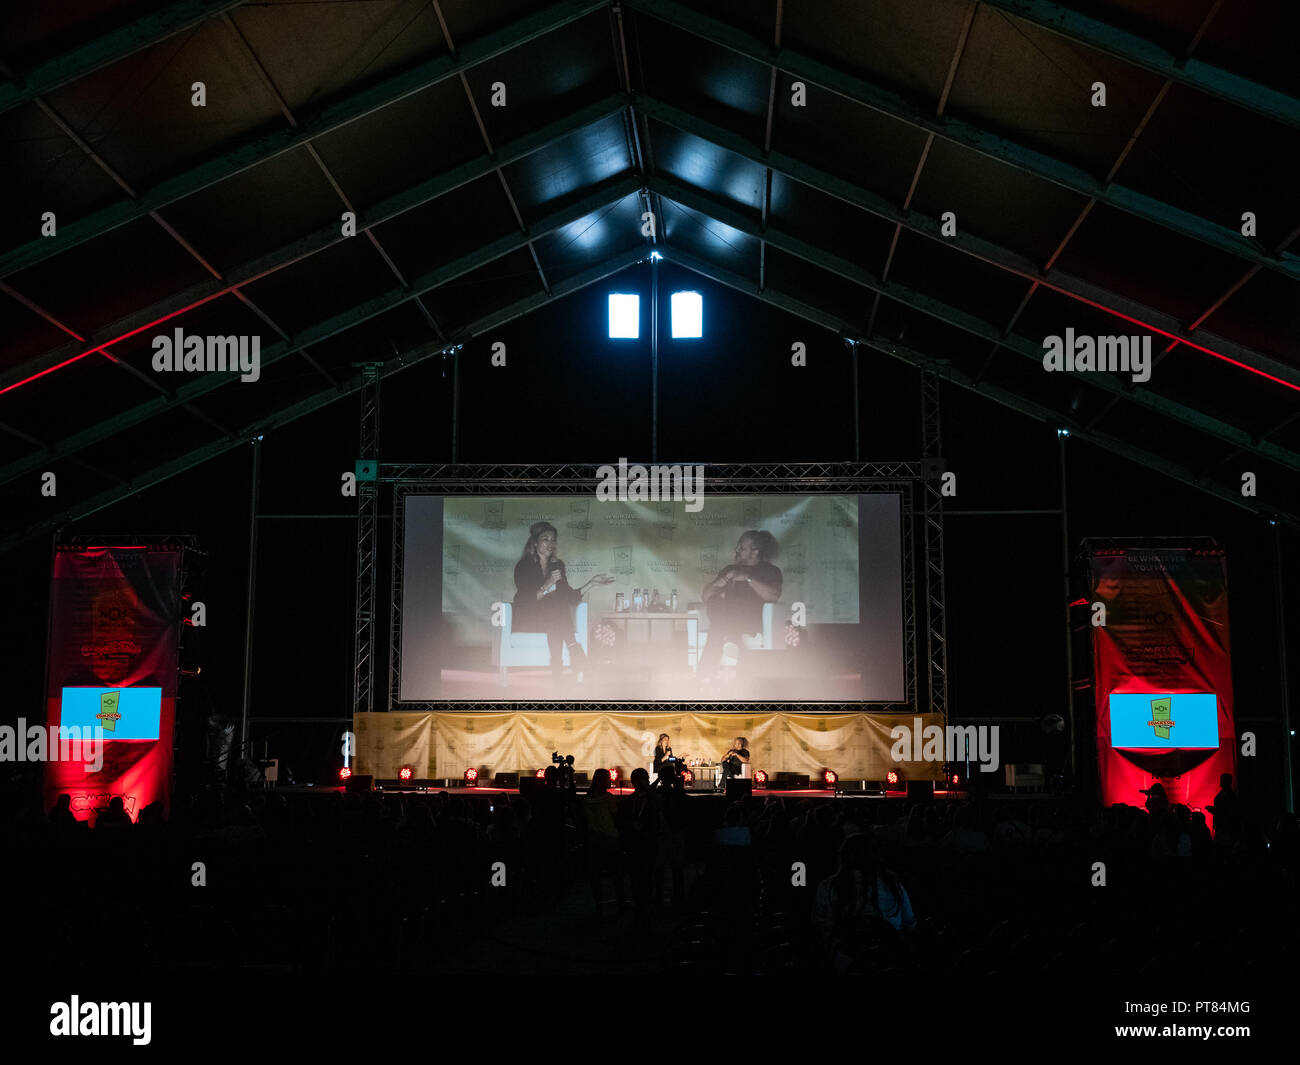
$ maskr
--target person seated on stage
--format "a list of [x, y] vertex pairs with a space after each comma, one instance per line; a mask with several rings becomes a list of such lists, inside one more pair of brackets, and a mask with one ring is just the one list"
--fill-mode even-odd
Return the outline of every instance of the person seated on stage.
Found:
[[672, 751], [669, 734], [661, 733], [658, 738], [654, 753], [652, 770], [656, 777], [660, 776], [662, 763], [667, 759], [672, 757]]
[[708, 678], [718, 669], [726, 642], [733, 642], [743, 651], [742, 637], [756, 635], [762, 631], [762, 610], [764, 603], [777, 601], [781, 595], [783, 580], [782, 571], [772, 563], [779, 549], [776, 539], [769, 531], [751, 530], [742, 534], [735, 549], [734, 564], [727, 566], [702, 589], [702, 597], [707, 607], [710, 626], [697, 666], [697, 677]]
[[514, 572], [516, 591], [513, 601], [512, 629], [519, 632], [546, 632], [552, 673], [558, 681], [563, 669], [563, 649], [568, 644], [573, 675], [581, 682], [587, 656], [576, 639], [574, 610], [588, 587], [612, 583], [613, 578], [603, 573], [596, 575], [575, 590], [567, 581], [565, 563], [556, 556], [557, 531], [550, 522], [540, 521], [530, 526], [530, 534]]
[[749, 779], [749, 773], [750, 753], [747, 746], [748, 740], [744, 737], [736, 737], [733, 741], [731, 748], [724, 754], [721, 760], [722, 768], [722, 775], [724, 783], [733, 779]]

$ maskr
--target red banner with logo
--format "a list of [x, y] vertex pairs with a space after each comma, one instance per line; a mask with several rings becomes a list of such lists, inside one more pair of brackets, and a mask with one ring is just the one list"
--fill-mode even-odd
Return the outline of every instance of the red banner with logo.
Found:
[[[1210, 547], [1126, 546], [1123, 541], [1107, 541], [1107, 547], [1089, 550], [1100, 797], [1105, 804], [1146, 805], [1147, 791], [1160, 784], [1170, 804], [1183, 803], [1195, 810], [1206, 810], [1207, 822], [1222, 773], [1236, 774], [1236, 740], [1232, 691], [1226, 560], [1222, 550]], [[1208, 721], [1195, 721], [1185, 707], [1209, 705], [1205, 695], [1213, 695], [1216, 705]], [[1195, 747], [1182, 740], [1195, 723]], [[1117, 748], [1112, 726], [1127, 737]], [[1131, 719], [1112, 719], [1122, 709]]]
[[117, 795], [133, 821], [154, 800], [169, 808], [181, 612], [180, 589], [181, 550], [123, 546], [86, 549], [60, 548], [56, 553], [51, 590], [46, 716], [47, 734], [61, 725], [102, 727], [102, 763], [96, 771], [84, 748], [80, 756], [47, 760], [44, 787], [47, 810], [63, 792], [71, 795], [73, 814], [80, 820], [95, 821]]

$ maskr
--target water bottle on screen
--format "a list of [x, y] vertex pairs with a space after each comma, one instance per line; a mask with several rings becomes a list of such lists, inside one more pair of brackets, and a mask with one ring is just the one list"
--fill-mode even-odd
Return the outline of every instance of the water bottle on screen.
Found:
[[636, 587], [633, 592], [633, 610], [637, 612], [642, 611], [643, 607], [643, 596], [642, 589]]
[[654, 587], [650, 602], [650, 611], [658, 611], [662, 610], [663, 605], [659, 590]]
[[679, 602], [678, 593], [676, 589], [671, 590], [669, 607], [671, 612], [675, 613], [679, 612]]
[[615, 612], [619, 613], [623, 612], [625, 608], [624, 601], [624, 593], [620, 591], [616, 593], [615, 604]]

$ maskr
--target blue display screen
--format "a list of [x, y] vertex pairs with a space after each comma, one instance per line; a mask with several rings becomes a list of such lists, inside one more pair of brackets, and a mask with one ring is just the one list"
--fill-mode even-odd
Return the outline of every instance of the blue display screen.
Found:
[[84, 731], [101, 726], [104, 740], [158, 740], [160, 731], [161, 688], [119, 688], [63, 687], [62, 693], [60, 726], [77, 726]]
[[1115, 748], [1215, 749], [1219, 748], [1217, 697], [1211, 693], [1112, 693], [1110, 698], [1111, 745]]

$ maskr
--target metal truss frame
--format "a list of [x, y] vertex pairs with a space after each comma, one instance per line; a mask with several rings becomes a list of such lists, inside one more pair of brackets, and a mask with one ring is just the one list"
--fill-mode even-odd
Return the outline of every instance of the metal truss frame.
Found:
[[[697, 712], [747, 714], [792, 711], [796, 704], [724, 701], [602, 702], [564, 701], [400, 701], [401, 642], [404, 566], [402, 548], [407, 494], [468, 495], [568, 494], [576, 490], [590, 493], [597, 478], [597, 464], [448, 464], [380, 463], [378, 485], [393, 485], [393, 544], [389, 634], [390, 644], [387, 709], [407, 711], [489, 712], [511, 711], [573, 713], [589, 712], [652, 713]], [[914, 508], [915, 487], [922, 478], [922, 465], [916, 461], [706, 464], [715, 491], [777, 494], [795, 491], [814, 494], [889, 492], [902, 496], [901, 517], [903, 641], [905, 690], [903, 700], [894, 702], [815, 702], [797, 704], [798, 709], [827, 713], [870, 712], [915, 714], [918, 706], [917, 605]], [[370, 552], [377, 552], [377, 540], [371, 539]], [[362, 632], [359, 610], [357, 632]], [[373, 625], [367, 635], [373, 641]], [[369, 564], [373, 573], [377, 559]]]
[[921, 373], [922, 452], [926, 468], [926, 476], [922, 483], [922, 508], [926, 610], [928, 695], [930, 710], [942, 714], [946, 725], [949, 709], [943, 521], [941, 416], [940, 399], [941, 379], [926, 366]]
[[[353, 714], [374, 709], [374, 608], [378, 564], [379, 488], [377, 480], [357, 480], [358, 511], [354, 630], [354, 669]], [[367, 363], [362, 366], [364, 381], [361, 391], [360, 456], [361, 460], [376, 460], [378, 455], [380, 363]]]

